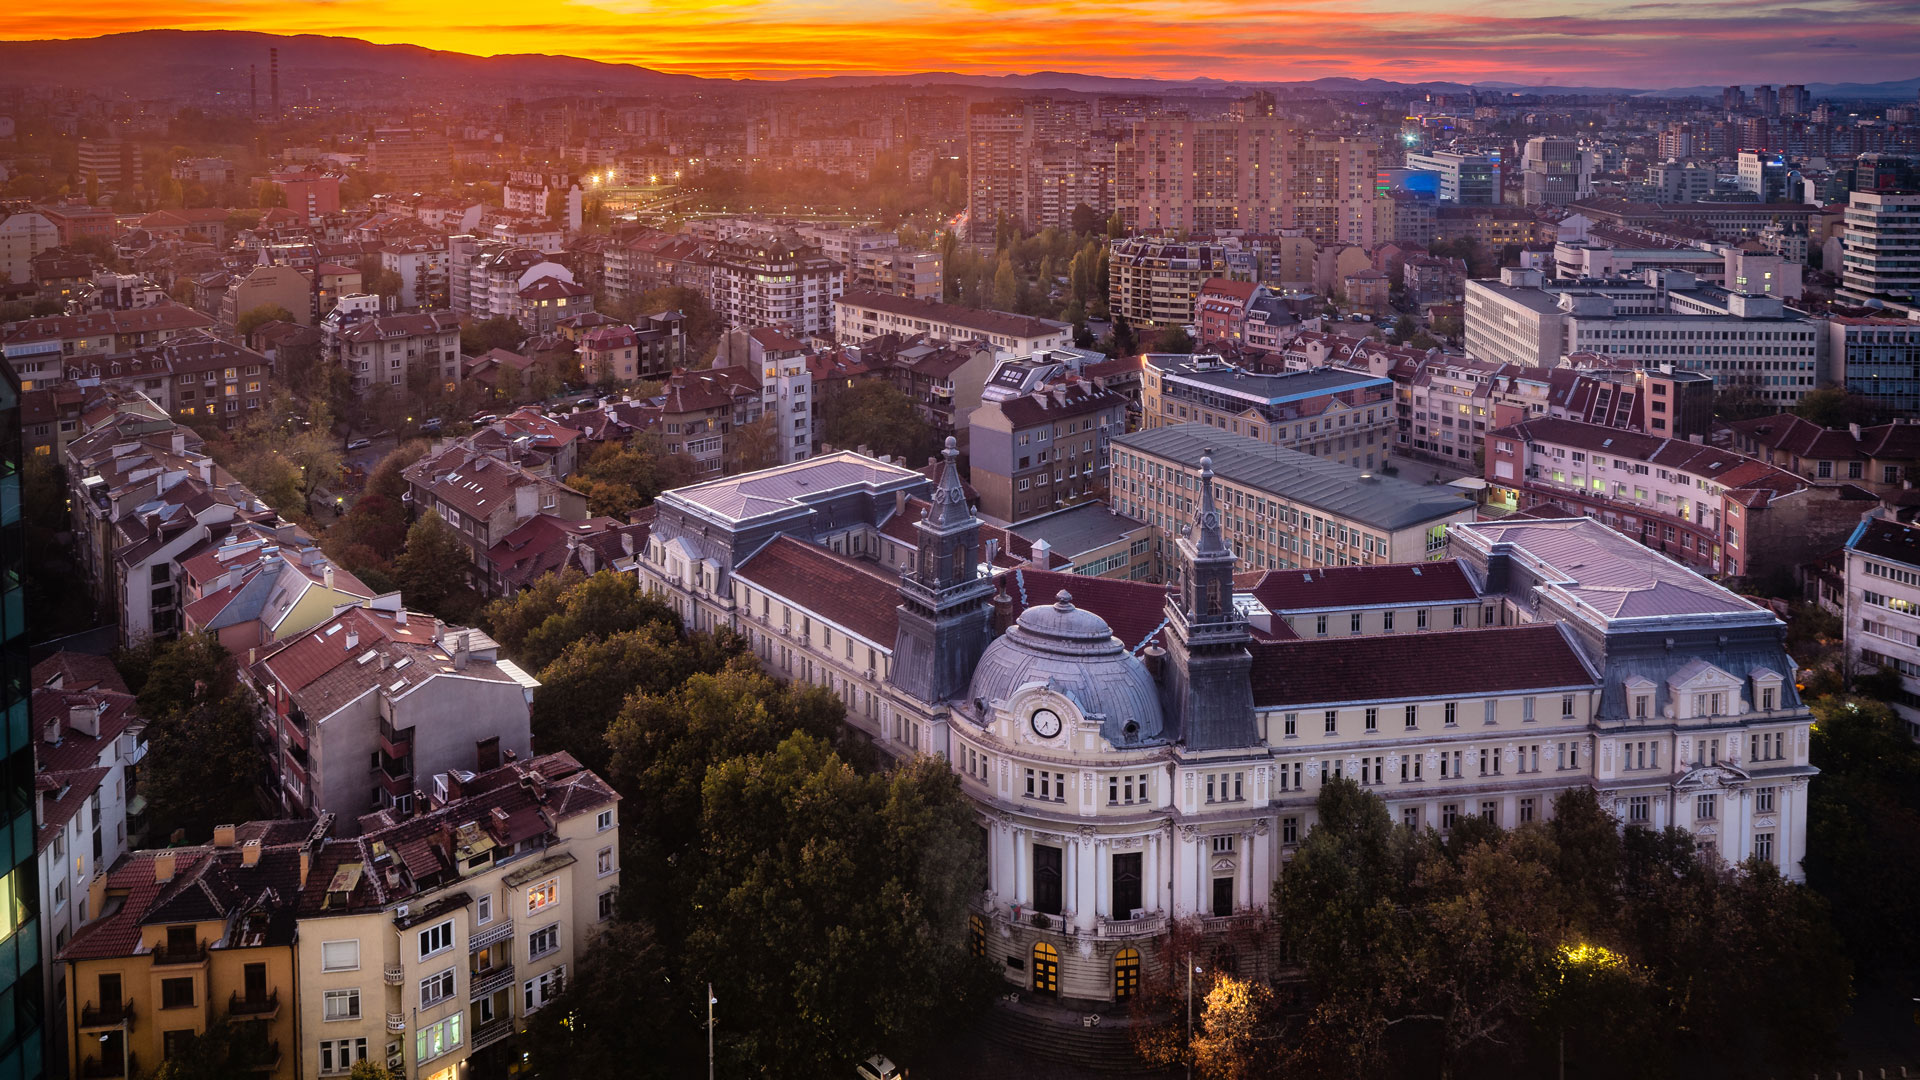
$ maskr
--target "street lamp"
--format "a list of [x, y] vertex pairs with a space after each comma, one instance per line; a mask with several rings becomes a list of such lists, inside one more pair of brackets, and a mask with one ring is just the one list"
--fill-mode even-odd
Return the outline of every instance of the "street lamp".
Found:
[[1190, 950], [1187, 955], [1187, 995], [1186, 1072], [1187, 1080], [1191, 1080], [1192, 1074], [1193, 995], [1193, 976], [1203, 970], [1192, 965], [1192, 958]]
[[711, 981], [707, 985], [707, 1027], [709, 1058], [709, 1080], [714, 1080], [714, 1041], [713, 1037], [714, 1015], [713, 1008], [717, 1001], [713, 994]]

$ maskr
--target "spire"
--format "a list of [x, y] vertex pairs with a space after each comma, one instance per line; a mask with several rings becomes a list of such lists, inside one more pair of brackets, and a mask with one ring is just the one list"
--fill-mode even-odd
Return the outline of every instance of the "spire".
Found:
[[1196, 553], [1199, 557], [1218, 556], [1232, 557], [1222, 534], [1220, 519], [1214, 500], [1212, 489], [1213, 470], [1212, 447], [1204, 448], [1200, 463], [1199, 477], [1201, 492], [1197, 526]]
[[939, 480], [930, 497], [931, 505], [924, 518], [924, 523], [938, 530], [943, 531], [968, 524], [974, 518], [967, 504], [957, 468], [957, 438], [948, 436], [942, 454], [944, 461]]

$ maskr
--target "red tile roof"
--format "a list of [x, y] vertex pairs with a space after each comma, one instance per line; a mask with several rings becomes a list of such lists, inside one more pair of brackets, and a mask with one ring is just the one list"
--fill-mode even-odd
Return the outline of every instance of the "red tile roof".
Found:
[[1159, 639], [1165, 626], [1165, 601], [1171, 590], [1167, 585], [1049, 571], [1022, 569], [1000, 575], [998, 583], [1019, 609], [1050, 604], [1061, 590], [1069, 592], [1076, 607], [1093, 612], [1106, 621], [1127, 650], [1135, 651]]
[[32, 686], [41, 687], [53, 685], [66, 690], [84, 690], [97, 689], [128, 693], [128, 688], [112, 661], [106, 657], [62, 650], [36, 663], [32, 669]]
[[1308, 639], [1256, 644], [1252, 676], [1254, 699], [1259, 707], [1309, 706], [1361, 700], [1384, 701], [1484, 695], [1593, 685], [1596, 680], [1560, 623], [1513, 627], [1331, 639]]
[[1435, 562], [1267, 571], [1250, 590], [1269, 610], [1284, 611], [1427, 603], [1470, 603], [1479, 595], [1459, 560]]
[[847, 558], [818, 545], [781, 534], [737, 568], [734, 575], [749, 584], [785, 598], [880, 645], [892, 649], [898, 627], [899, 581], [877, 565]]

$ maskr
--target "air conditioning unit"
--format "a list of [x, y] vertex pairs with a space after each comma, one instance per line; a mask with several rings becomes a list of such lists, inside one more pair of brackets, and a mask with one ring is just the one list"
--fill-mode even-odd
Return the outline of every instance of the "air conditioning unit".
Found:
[[410, 905], [405, 904], [401, 904], [396, 907], [395, 911], [396, 917], [405, 918], [409, 913], [410, 909]]
[[1146, 918], [1146, 909], [1135, 908], [1130, 910], [1129, 921], [1137, 921]]

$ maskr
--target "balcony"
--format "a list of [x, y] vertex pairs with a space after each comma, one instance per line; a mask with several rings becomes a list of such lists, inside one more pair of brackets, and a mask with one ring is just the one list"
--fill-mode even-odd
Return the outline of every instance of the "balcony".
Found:
[[207, 942], [201, 939], [194, 946], [177, 948], [164, 944], [153, 946], [151, 962], [155, 965], [186, 965], [205, 964], [207, 957]]
[[132, 1000], [118, 1003], [110, 1003], [103, 1007], [90, 1002], [83, 1006], [80, 1013], [80, 1029], [118, 1028], [124, 1025], [131, 1030], [135, 1017], [135, 1006]]
[[504, 1016], [480, 1025], [473, 1030], [471, 1038], [471, 1047], [475, 1051], [501, 1041], [515, 1033], [512, 1018]]
[[476, 952], [493, 944], [510, 939], [514, 936], [514, 923], [512, 919], [504, 919], [482, 931], [476, 932], [470, 939], [470, 952]]
[[480, 1000], [501, 989], [511, 988], [514, 980], [514, 968], [510, 964], [488, 969], [484, 972], [473, 972], [471, 979], [470, 1000]]
[[129, 1053], [124, 1063], [105, 1061], [97, 1057], [87, 1057], [81, 1065], [80, 1076], [89, 1080], [96, 1078], [110, 1078], [131, 1077], [139, 1075], [139, 1068], [136, 1054]]
[[228, 1011], [231, 1016], [255, 1019], [272, 1019], [277, 1015], [279, 1008], [278, 993], [276, 988], [262, 997], [254, 997], [244, 996], [237, 992], [230, 995]]
[[412, 776], [409, 771], [397, 776], [389, 772], [387, 768], [399, 768], [397, 765], [375, 770], [376, 779], [387, 794], [395, 798], [401, 798], [412, 794], [414, 787]]
[[386, 1022], [387, 1031], [394, 1033], [403, 1033], [406, 1029], [406, 1022], [405, 1015], [400, 1012], [388, 1012]]
[[388, 717], [382, 715], [380, 727], [380, 747], [390, 758], [403, 759], [411, 754], [411, 741], [414, 729], [410, 727], [402, 729], [396, 728]]
[[384, 969], [384, 982], [390, 986], [401, 986], [404, 982], [404, 969], [399, 965], [386, 965]]

